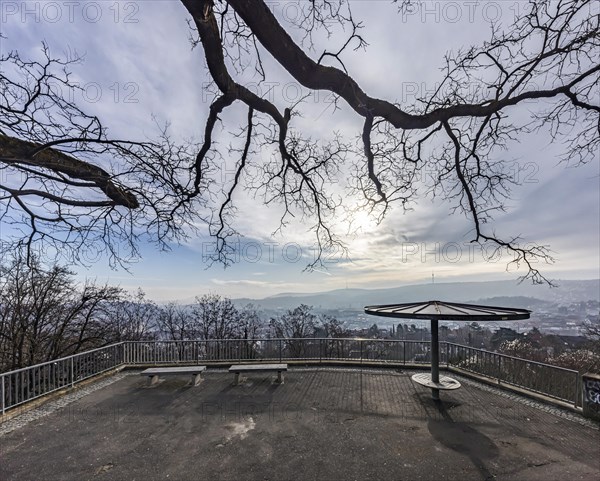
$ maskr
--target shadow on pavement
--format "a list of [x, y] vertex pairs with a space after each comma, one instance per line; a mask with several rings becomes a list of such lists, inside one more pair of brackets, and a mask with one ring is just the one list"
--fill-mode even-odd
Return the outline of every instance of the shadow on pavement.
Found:
[[499, 450], [495, 444], [491, 439], [474, 428], [471, 424], [463, 422], [455, 422], [448, 411], [444, 401], [435, 401], [431, 400], [430, 402], [434, 403], [441, 415], [441, 419], [428, 419], [428, 429], [433, 438], [449, 449], [466, 456], [470, 459], [473, 464], [480, 472], [484, 480], [492, 480], [496, 477], [487, 469], [485, 462], [495, 458], [499, 455]]

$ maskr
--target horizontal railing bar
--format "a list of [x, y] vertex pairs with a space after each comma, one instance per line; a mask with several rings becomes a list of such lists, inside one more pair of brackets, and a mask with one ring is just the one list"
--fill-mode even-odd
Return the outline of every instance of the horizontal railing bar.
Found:
[[[133, 344], [167, 343], [197, 343], [220, 342], [264, 342], [287, 341], [292, 341], [296, 342], [301, 341], [344, 341], [367, 342], [392, 343], [425, 343], [429, 344], [430, 340], [413, 340], [391, 339], [348, 338], [267, 338], [254, 338], [252, 339], [202, 339], [194, 340], [190, 339], [184, 340], [152, 340], [124, 341], [122, 342]], [[446, 341], [442, 341], [441, 344]]]
[[[7, 409], [16, 407], [27, 403], [57, 391], [70, 388], [71, 384], [67, 383], [59, 386], [46, 391], [36, 395], [6, 406]], [[75, 382], [78, 383], [93, 377], [104, 373], [114, 369], [120, 365], [116, 365], [116, 366], [104, 369], [104, 370], [96, 372], [85, 377], [79, 379]]]
[[456, 346], [460, 348], [465, 349], [476, 351], [497, 356], [508, 359], [511, 359], [536, 365], [543, 366], [572, 373], [578, 373], [578, 371], [538, 361], [531, 360], [517, 357], [501, 353], [496, 352], [462, 345], [443, 341], [439, 344], [445, 343], [448, 345]]
[[21, 368], [14, 370], [0, 373], [0, 377], [22, 372], [35, 368], [41, 367], [58, 363], [63, 361], [67, 361], [72, 358], [79, 357], [93, 353], [98, 351], [105, 350], [121, 345], [129, 341], [120, 341], [122, 342], [115, 343], [105, 346], [78, 353], [48, 361], [30, 366]]

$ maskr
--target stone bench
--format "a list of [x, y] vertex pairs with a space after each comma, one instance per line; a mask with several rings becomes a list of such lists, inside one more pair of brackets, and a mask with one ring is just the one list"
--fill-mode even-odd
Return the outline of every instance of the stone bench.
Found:
[[195, 386], [199, 384], [202, 380], [202, 373], [206, 370], [206, 366], [181, 366], [179, 367], [159, 367], [147, 369], [140, 373], [143, 376], [148, 376], [148, 385], [153, 385], [157, 383], [160, 375], [175, 375], [192, 374], [192, 384]]
[[239, 384], [240, 375], [241, 373], [256, 372], [278, 372], [277, 383], [284, 383], [283, 372], [288, 370], [287, 364], [255, 364], [244, 364], [234, 365], [230, 367], [229, 372], [235, 374], [235, 378], [234, 383], [235, 385]]

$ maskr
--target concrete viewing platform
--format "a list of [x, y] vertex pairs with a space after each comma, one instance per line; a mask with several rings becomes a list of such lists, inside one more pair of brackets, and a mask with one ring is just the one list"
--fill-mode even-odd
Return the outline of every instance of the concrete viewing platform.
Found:
[[252, 376], [235, 386], [227, 369], [208, 369], [201, 384], [195, 387], [186, 375], [170, 376], [149, 387], [139, 371], [126, 371], [99, 382], [96, 389], [85, 388], [50, 402], [0, 425], [0, 479], [4, 481], [65, 480], [179, 480], [284, 481], [301, 480], [346, 481], [355, 480], [511, 480], [598, 479], [600, 475], [600, 430], [597, 422], [455, 375], [463, 388], [444, 392], [441, 402], [432, 401], [430, 390], [410, 380], [415, 370], [289, 367], [284, 384], [278, 384], [269, 374]]

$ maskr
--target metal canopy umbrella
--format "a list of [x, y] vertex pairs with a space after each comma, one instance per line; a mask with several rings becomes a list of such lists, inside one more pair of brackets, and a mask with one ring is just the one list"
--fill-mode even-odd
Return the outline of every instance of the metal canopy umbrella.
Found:
[[460, 382], [446, 376], [439, 377], [439, 349], [438, 320], [455, 321], [496, 321], [529, 319], [531, 311], [524, 309], [520, 309], [453, 303], [437, 301], [429, 301], [427, 302], [419, 302], [399, 304], [368, 306], [364, 308], [365, 313], [378, 316], [409, 319], [427, 319], [431, 321], [431, 374], [417, 374], [411, 377], [416, 382], [432, 389], [432, 396], [433, 400], [439, 400], [439, 389], [447, 390], [460, 388]]

